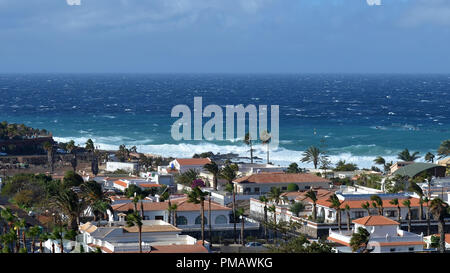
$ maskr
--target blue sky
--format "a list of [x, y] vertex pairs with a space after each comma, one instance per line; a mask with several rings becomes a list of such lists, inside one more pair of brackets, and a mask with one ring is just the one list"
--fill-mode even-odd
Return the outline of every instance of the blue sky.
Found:
[[380, 5], [368, 5], [370, 1], [376, 4], [381, 0], [79, 0], [82, 5], [68, 5], [68, 1], [76, 3], [78, 0], [0, 0], [0, 72], [113, 72], [168, 73], [172, 72], [193, 73], [341, 73], [450, 73], [450, 0], [382, 0]]

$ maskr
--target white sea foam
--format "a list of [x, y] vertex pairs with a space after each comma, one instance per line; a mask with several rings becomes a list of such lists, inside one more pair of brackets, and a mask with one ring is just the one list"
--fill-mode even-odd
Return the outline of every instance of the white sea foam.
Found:
[[[218, 145], [213, 143], [207, 142], [196, 144], [181, 143], [179, 144], [147, 144], [153, 139], [138, 140], [134, 140], [130, 138], [118, 136], [113, 137], [83, 137], [69, 138], [53, 137], [57, 142], [67, 142], [73, 139], [77, 145], [84, 146], [87, 139], [91, 138], [100, 149], [110, 150], [114, 150], [118, 149], [119, 145], [124, 144], [128, 147], [135, 146], [139, 152], [160, 155], [166, 157], [191, 157], [196, 153], [209, 152], [225, 154], [230, 153], [235, 153], [242, 157], [249, 157], [249, 146], [242, 144]], [[349, 146], [349, 147], [331, 150], [336, 154], [330, 154], [329, 159], [334, 165], [340, 160], [344, 160], [348, 163], [355, 163], [361, 168], [369, 168], [374, 165], [373, 160], [379, 155], [383, 156], [387, 162], [393, 161], [397, 161], [394, 151], [387, 151], [387, 155], [380, 154], [368, 155], [356, 155], [349, 152], [341, 152], [339, 151], [352, 150], [355, 146]], [[286, 166], [295, 161], [300, 167], [309, 168], [313, 167], [311, 164], [299, 162], [302, 157], [303, 151], [291, 150], [279, 146], [277, 149], [269, 151], [270, 161], [277, 165]], [[253, 146], [254, 152], [254, 156], [261, 158], [258, 162], [262, 163], [266, 163], [267, 149], [266, 145], [257, 144]], [[373, 149], [375, 145], [371, 145], [356, 145], [358, 149], [366, 146]]]

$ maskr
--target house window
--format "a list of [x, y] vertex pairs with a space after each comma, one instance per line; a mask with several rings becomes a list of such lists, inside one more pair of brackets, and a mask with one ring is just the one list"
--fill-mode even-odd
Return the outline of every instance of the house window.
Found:
[[244, 193], [250, 193], [251, 192], [251, 188], [244, 188]]
[[390, 252], [395, 252], [396, 250], [396, 248], [390, 248]]
[[408, 248], [409, 251], [414, 251], [414, 247], [409, 247], [411, 248]]
[[418, 218], [418, 209], [412, 209], [411, 212], [411, 219], [417, 220]]
[[281, 187], [282, 191], [286, 191], [287, 189], [287, 187], [282, 187], [282, 189]]
[[255, 193], [259, 193], [260, 192], [260, 188], [259, 187], [255, 187], [254, 190]]
[[222, 215], [220, 215], [216, 217], [215, 220], [215, 224], [225, 224], [227, 223], [227, 219], [226, 216]]
[[164, 220], [164, 216], [155, 216], [155, 220]]
[[355, 212], [354, 213], [354, 218], [360, 218], [364, 217], [365, 212], [363, 211], [357, 211]]
[[184, 216], [178, 216], [176, 220], [177, 225], [187, 225], [188, 223], [187, 218]]
[[312, 187], [309, 186], [305, 186], [304, 189], [308, 190]]
[[[196, 225], [201, 225], [201, 216], [197, 216], [199, 217], [196, 217], [195, 222]], [[204, 217], [204, 225], [207, 225], [207, 219], [208, 218]]]
[[396, 211], [394, 210], [389, 210], [385, 212], [386, 217], [396, 217]]
[[331, 218], [332, 218], [333, 214], [333, 213], [330, 209], [328, 212], [328, 216], [326, 217]]

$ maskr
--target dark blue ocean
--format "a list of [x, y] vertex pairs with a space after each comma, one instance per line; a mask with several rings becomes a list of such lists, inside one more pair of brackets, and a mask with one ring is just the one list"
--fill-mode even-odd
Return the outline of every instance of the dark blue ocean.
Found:
[[[331, 75], [327, 74], [275, 75], [250, 74], [246, 75], [209, 75], [169, 74], [165, 75], [125, 74], [5, 74], [0, 76], [0, 119], [13, 123], [22, 123], [32, 127], [49, 129], [58, 141], [67, 141], [71, 139], [82, 145], [89, 137], [102, 148], [116, 148], [119, 144], [136, 145], [141, 152], [173, 156], [191, 156], [195, 153], [209, 151], [225, 153], [235, 152], [248, 157], [248, 148], [240, 141], [209, 142], [205, 141], [174, 141], [170, 134], [171, 125], [178, 119], [170, 116], [172, 107], [178, 104], [187, 104], [193, 109], [194, 96], [203, 97], [203, 105], [216, 104], [221, 106], [242, 104], [267, 105], [280, 105], [280, 145], [278, 149], [271, 151], [271, 160], [279, 164], [286, 164], [300, 159], [302, 151], [312, 145], [324, 145], [334, 163], [339, 159], [357, 163], [360, 167], [370, 167], [374, 158], [379, 155], [395, 160], [397, 152], [405, 148], [420, 152], [422, 156], [428, 151], [435, 152], [441, 141], [450, 138], [450, 75]], [[265, 159], [265, 147], [257, 145], [257, 155]]]

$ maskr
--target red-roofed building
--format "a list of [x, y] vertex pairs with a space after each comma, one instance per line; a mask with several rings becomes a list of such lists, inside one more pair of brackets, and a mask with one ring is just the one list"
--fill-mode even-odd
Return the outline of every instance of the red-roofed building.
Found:
[[344, 229], [340, 231], [334, 230], [330, 230], [329, 233], [328, 240], [335, 243], [338, 252], [351, 252], [350, 243], [353, 233], [358, 232], [359, 228], [363, 228], [369, 232], [369, 240], [366, 246], [362, 246], [361, 250], [365, 247], [370, 251], [374, 253], [412, 252], [416, 252], [423, 251], [424, 242], [422, 233], [419, 235], [414, 233], [405, 231], [401, 229], [399, 223], [383, 216], [375, 215], [377, 216], [368, 216], [353, 220], [354, 226], [353, 230], [348, 230]]
[[274, 172], [270, 173], [259, 173], [239, 178], [233, 181], [236, 187], [236, 191], [239, 193], [259, 195], [260, 194], [264, 194], [270, 192], [271, 188], [276, 187], [281, 188], [281, 190], [287, 190], [288, 185], [293, 183], [299, 186], [299, 190], [307, 190], [311, 188], [329, 188], [332, 184], [330, 180], [312, 174], [302, 173], [281, 173]]

